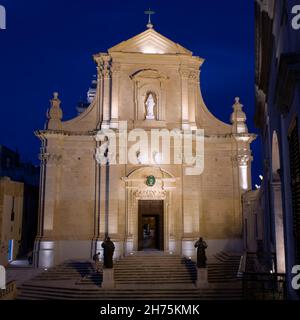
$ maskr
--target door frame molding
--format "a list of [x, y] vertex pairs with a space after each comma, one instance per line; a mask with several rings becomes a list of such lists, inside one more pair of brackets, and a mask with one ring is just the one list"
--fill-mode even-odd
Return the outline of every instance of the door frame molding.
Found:
[[[125, 183], [125, 225], [124, 250], [125, 254], [138, 251], [138, 232], [139, 228], [138, 223], [138, 200], [164, 200], [163, 215], [163, 225], [164, 231], [163, 237], [164, 241], [163, 245], [164, 251], [169, 251], [170, 242], [174, 243], [175, 239], [175, 227], [176, 223], [174, 214], [172, 215], [173, 208], [172, 200], [174, 191], [175, 191], [178, 178], [175, 177], [163, 169], [159, 167], [145, 166], [147, 167], [140, 167], [134, 170], [127, 176], [121, 178]], [[147, 186], [146, 182], [149, 175], [154, 175], [156, 182], [154, 186]]]

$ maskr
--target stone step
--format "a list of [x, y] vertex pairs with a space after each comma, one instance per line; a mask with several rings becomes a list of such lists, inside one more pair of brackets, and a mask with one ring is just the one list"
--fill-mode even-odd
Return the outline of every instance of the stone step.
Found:
[[142, 294], [147, 296], [156, 295], [164, 296], [165, 295], [171, 295], [176, 296], [183, 295], [214, 295], [218, 294], [219, 295], [240, 294], [242, 290], [227, 290], [223, 291], [217, 290], [187, 291], [182, 289], [180, 290], [174, 290], [166, 292], [162, 291], [165, 289], [161, 289], [154, 291], [148, 291], [137, 289], [131, 291], [117, 290], [104, 290], [98, 289], [98, 292], [93, 292], [87, 291], [83, 293], [83, 292], [55, 290], [36, 290], [24, 289], [22, 294], [34, 294], [41, 293], [50, 295], [53, 294], [65, 295], [66, 296], [70, 295], [83, 297], [84, 296], [114, 296], [131, 295], [129, 296], [136, 295], [140, 295]]
[[242, 294], [234, 294], [230, 295], [226, 294], [222, 295], [214, 295], [216, 294], [208, 295], [188, 295], [184, 294], [172, 295], [156, 295], [148, 296], [144, 294], [137, 293], [136, 295], [125, 295], [119, 296], [121, 295], [111, 296], [76, 296], [72, 297], [68, 296], [61, 296], [56, 294], [50, 295], [44, 295], [40, 294], [20, 294], [17, 300], [119, 300], [117, 301], [124, 300], [124, 301], [131, 300], [188, 300], [186, 301], [195, 300], [223, 300], [242, 300]]
[[123, 268], [125, 269], [120, 268], [116, 268], [114, 269], [116, 273], [137, 273], [152, 272], [157, 274], [160, 273], [186, 273], [193, 272], [197, 269], [195, 268], [188, 269], [186, 268], [182, 268], [172, 269], [166, 268], [168, 269], [158, 268], [140, 268], [136, 269], [132, 268], [133, 269]]
[[114, 265], [115, 268], [126, 267], [132, 267], [130, 268], [139, 267], [152, 267], [169, 268], [175, 268], [175, 266], [180, 267], [194, 267], [194, 265], [189, 265], [177, 263], [178, 264], [164, 264], [162, 267], [162, 262], [156, 264], [154, 263], [148, 262], [150, 263], [143, 263], [135, 262], [137, 263], [127, 264], [123, 263], [119, 263]]
[[232, 262], [236, 263], [239, 262], [242, 254], [230, 254], [223, 252], [221, 252], [214, 255], [214, 257], [218, 260], [222, 262]]
[[85, 290], [87, 291], [69, 290], [62, 288], [30, 288], [32, 289], [24, 288], [21, 295], [17, 298], [22, 299], [32, 298], [47, 299], [98, 299], [129, 299], [127, 298], [136, 299], [206, 299], [217, 299], [215, 298], [223, 299], [230, 298], [241, 299], [241, 289], [233, 289], [229, 290], [225, 289], [217, 289], [219, 290], [212, 289], [200, 290], [195, 289], [191, 290], [166, 290], [162, 289], [156, 290], [141, 290], [137, 289], [131, 290], [111, 290], [107, 291], [97, 290]]
[[24, 289], [22, 292], [22, 295], [29, 294], [34, 295], [40, 294], [49, 295], [53, 295], [69, 297], [75, 296], [80, 297], [92, 297], [90, 296], [99, 297], [105, 297], [116, 296], [120, 297], [126, 295], [132, 297], [133, 295], [138, 296], [142, 295], [146, 297], [146, 296], [150, 297], [154, 295], [159, 296], [164, 296], [168, 295], [177, 296], [198, 296], [198, 295], [202, 296], [217, 295], [221, 296], [230, 295], [240, 295], [242, 290], [227, 290], [223, 292], [212, 290], [214, 291], [189, 292], [181, 290], [175, 290], [166, 293], [162, 291], [163, 289], [158, 290], [154, 292], [144, 291], [138, 290], [140, 289], [135, 289], [131, 292], [123, 291], [122, 293], [121, 290], [115, 291], [109, 290], [103, 290], [99, 289], [98, 292], [88, 292], [84, 293], [78, 292], [66, 292], [54, 290], [53, 291], [39, 290], [28, 290]]
[[[179, 268], [181, 267], [175, 268], [167, 268], [153, 267], [149, 267], [141, 268], [143, 267], [131, 268], [121, 267], [117, 267], [113, 269], [117, 272], [137, 272], [152, 271], [152, 270], [156, 272], [184, 272], [186, 271], [191, 272], [196, 270], [196, 268], [195, 267], [191, 268]], [[238, 271], [238, 268], [208, 268], [208, 271], [211, 272], [218, 273], [216, 272], [222, 273], [226, 272], [231, 273], [229, 272], [234, 273]], [[56, 274], [60, 274], [60, 273], [56, 273]], [[61, 273], [63, 275], [65, 273]]]
[[[129, 288], [123, 289], [102, 290], [96, 287], [87, 289], [72, 287], [74, 288], [57, 287], [49, 286], [35, 285], [31, 285], [27, 285], [23, 286], [23, 290], [32, 291], [56, 292], [72, 293], [89, 294], [107, 294], [116, 293], [120, 294], [127, 293], [135, 293], [137, 290], [135, 289], [127, 289]], [[190, 293], [201, 292], [199, 293], [208, 292], [216, 292], [220, 293], [225, 292], [240, 292], [242, 288], [238, 287], [233, 287], [228, 289], [227, 287], [219, 288], [196, 289], [195, 287], [188, 289], [188, 288], [178, 290], [181, 292]], [[172, 293], [177, 292], [172, 289], [157, 289], [151, 288], [146, 290], [144, 289], [139, 289], [138, 291], [141, 293], [153, 293], [151, 292], [165, 293], [167, 292]]]
[[236, 276], [240, 258], [231, 256], [225, 253], [219, 253], [220, 260], [208, 264], [208, 278], [211, 288], [203, 290], [199, 290], [195, 289], [195, 282], [197, 274], [195, 262], [175, 255], [152, 255], [147, 253], [147, 255], [136, 255], [126, 257], [115, 262], [115, 275], [116, 289], [112, 290], [101, 290], [102, 274], [95, 273], [94, 263], [89, 261], [69, 261], [44, 272], [39, 275], [35, 278], [23, 284], [20, 288], [20, 292], [19, 299], [123, 299], [241, 299], [241, 283], [236, 280]]
[[[134, 274], [139, 275], [143, 274], [148, 275], [155, 275], [160, 276], [158, 275], [183, 274], [197, 274], [196, 270], [179, 270], [174, 271], [166, 270], [167, 271], [159, 270], [123, 270], [115, 270], [115, 275], [125, 275], [129, 274], [132, 275]], [[84, 277], [88, 275], [92, 275], [92, 273], [87, 273], [84, 275], [72, 275], [64, 274], [66, 275], [56, 274], [46, 275], [35, 277], [38, 279], [54, 278], [56, 277], [67, 278], [80, 277]], [[230, 272], [225, 272], [227, 273], [216, 271], [212, 271], [208, 270], [208, 274], [213, 276], [214, 275], [218, 276], [219, 275], [225, 275], [236, 276], [237, 272], [238, 271]]]
[[[176, 278], [181, 277], [186, 278], [188, 277], [192, 277], [196, 274], [172, 274], [164, 274], [150, 273], [148, 274], [144, 274], [143, 276], [149, 278], [159, 277], [162, 279], [173, 277]], [[137, 274], [126, 274], [128, 275], [123, 274], [119, 274], [115, 273], [115, 277], [118, 279], [125, 278], [137, 277], [135, 278], [141, 277], [141, 275]]]

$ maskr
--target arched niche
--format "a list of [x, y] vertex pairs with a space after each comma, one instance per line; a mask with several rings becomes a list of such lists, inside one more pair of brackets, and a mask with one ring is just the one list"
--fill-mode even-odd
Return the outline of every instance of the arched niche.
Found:
[[150, 93], [153, 95], [155, 102], [154, 114], [155, 118], [149, 121], [165, 121], [166, 95], [166, 84], [168, 77], [162, 73], [157, 70], [153, 69], [143, 69], [133, 73], [130, 77], [133, 82], [134, 86], [134, 107], [135, 105], [134, 120], [137, 121], [146, 121], [146, 106], [145, 104]]

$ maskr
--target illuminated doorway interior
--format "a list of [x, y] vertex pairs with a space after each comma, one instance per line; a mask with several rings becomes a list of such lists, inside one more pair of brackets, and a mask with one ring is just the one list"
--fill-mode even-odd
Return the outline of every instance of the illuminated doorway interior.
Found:
[[164, 245], [163, 232], [164, 228], [163, 223], [163, 200], [139, 200], [139, 233], [138, 250], [164, 250]]

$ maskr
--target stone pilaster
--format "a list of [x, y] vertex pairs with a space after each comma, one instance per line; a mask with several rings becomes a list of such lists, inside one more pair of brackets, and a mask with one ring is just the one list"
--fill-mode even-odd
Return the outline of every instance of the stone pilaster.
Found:
[[100, 142], [96, 140], [96, 146], [94, 158], [95, 158], [95, 191], [94, 212], [94, 222], [95, 220], [94, 227], [94, 231], [92, 255], [93, 254], [98, 250], [99, 251], [100, 233], [100, 226], [101, 212], [100, 208], [101, 204], [100, 202], [101, 200], [101, 166], [96, 159], [96, 154], [97, 150], [100, 146]]
[[41, 139], [42, 143], [42, 147], [40, 148], [40, 152], [41, 152], [39, 156], [40, 164], [40, 170], [39, 191], [39, 211], [38, 224], [37, 237], [42, 237], [43, 233], [43, 225], [44, 205], [45, 190], [44, 188], [45, 184], [46, 168], [46, 160], [44, 155], [45, 153], [45, 143], [46, 143], [45, 139]]
[[46, 166], [46, 169], [44, 173], [44, 192], [41, 204], [41, 208], [43, 220], [43, 236], [47, 236], [49, 234], [53, 231], [54, 213], [58, 194], [57, 193], [57, 184], [58, 176], [62, 158], [62, 156], [60, 153], [53, 150], [49, 151], [44, 150], [44, 152], [40, 155], [40, 159], [43, 164], [42, 166]]
[[188, 87], [189, 75], [190, 73], [188, 69], [184, 68], [182, 68], [181, 70], [180, 68], [181, 82], [181, 87], [182, 91], [181, 94], [182, 114], [182, 129], [184, 130], [188, 130], [189, 128], [189, 101], [188, 97], [189, 93]]
[[41, 149], [41, 153], [39, 157], [41, 162], [41, 175], [40, 179], [41, 183], [40, 188], [39, 211], [38, 232], [34, 247], [34, 266], [41, 268], [49, 268], [55, 264], [55, 259], [54, 255], [55, 249], [55, 243], [53, 240], [54, 220], [54, 216], [56, 205], [58, 202], [59, 192], [58, 181], [60, 178], [61, 170], [62, 154], [57, 150], [45, 147], [46, 138], [41, 136], [40, 137], [43, 142], [43, 146]]
[[196, 116], [197, 96], [196, 98], [197, 87], [199, 79], [199, 70], [198, 72], [194, 70], [190, 72], [189, 77], [189, 97], [188, 101], [189, 107], [189, 116], [190, 128], [191, 130], [195, 130], [197, 129], [196, 120]]
[[102, 129], [109, 128], [111, 115], [111, 96], [110, 92], [111, 88], [111, 59], [109, 55], [105, 55], [107, 56], [102, 56], [103, 62], [103, 116]]
[[111, 116], [110, 127], [113, 128], [118, 128], [119, 114], [119, 88], [120, 68], [120, 64], [114, 63], [112, 67], [112, 95], [111, 112]]
[[103, 88], [104, 83], [103, 70], [104, 68], [103, 63], [102, 61], [98, 61], [97, 70], [98, 75], [97, 80], [97, 93], [96, 97], [97, 109], [97, 129], [100, 129], [103, 118]]

